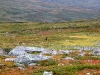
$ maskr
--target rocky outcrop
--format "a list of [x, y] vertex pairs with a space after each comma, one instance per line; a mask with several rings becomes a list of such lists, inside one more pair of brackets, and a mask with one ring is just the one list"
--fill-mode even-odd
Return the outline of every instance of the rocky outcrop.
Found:
[[13, 61], [16, 63], [25, 64], [23, 65], [27, 66], [32, 63], [36, 63], [37, 61], [48, 60], [52, 57], [50, 56], [39, 55], [27, 54], [23, 54], [25, 55], [20, 55]]
[[[13, 56], [18, 56], [14, 59], [8, 58], [4, 60], [7, 61], [14, 61], [15, 63], [15, 65], [20, 66], [18, 67], [25, 65], [23, 66], [35, 65], [36, 65], [36, 64], [38, 61], [47, 60], [51, 59], [54, 55], [63, 54], [69, 54], [74, 52], [74, 50], [51, 50], [47, 49], [40, 47], [42, 48], [34, 47], [30, 47], [22, 46], [18, 46], [16, 47], [9, 52], [8, 55]], [[96, 55], [100, 55], [100, 48], [89, 47], [85, 47], [83, 48], [76, 46], [78, 47], [74, 47], [75, 49], [79, 49], [80, 54], [77, 55], [79, 56], [83, 56], [86, 54], [81, 51], [83, 50], [93, 50], [93, 54]], [[68, 57], [64, 58], [66, 60], [72, 60], [73, 62], [74, 58]], [[34, 52], [38, 52], [38, 54], [34, 54]], [[49, 56], [46, 56], [46, 53], [48, 55], [49, 53]]]
[[34, 47], [30, 47], [22, 46], [18, 46], [16, 47], [9, 52], [8, 55], [13, 56], [17, 56], [29, 53], [34, 52], [41, 52], [47, 50], [43, 48]]

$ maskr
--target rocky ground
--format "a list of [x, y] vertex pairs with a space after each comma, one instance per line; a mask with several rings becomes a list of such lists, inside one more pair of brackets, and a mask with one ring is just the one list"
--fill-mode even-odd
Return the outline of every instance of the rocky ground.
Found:
[[[1, 55], [0, 62], [0, 75], [9, 75], [7, 74], [14, 75], [29, 75], [27, 74], [32, 75], [30, 74], [34, 75], [38, 75], [37, 71], [44, 69], [43, 71], [45, 71], [47, 69], [52, 68], [56, 66], [58, 67], [71, 66], [75, 65], [76, 64], [80, 65], [84, 64], [95, 65], [99, 65], [100, 61], [100, 59], [98, 55], [99, 55], [100, 48], [98, 47], [84, 47], [84, 50], [83, 48], [75, 47], [76, 48], [81, 50], [52, 50], [44, 48], [32, 47], [18, 46], [14, 48], [8, 53], [1, 49], [0, 50], [0, 57]], [[96, 69], [86, 68], [77, 72], [77, 75], [88, 75], [89, 72], [90, 74], [90, 75], [94, 74], [99, 75], [100, 73], [100, 72], [99, 68], [95, 70]], [[51, 70], [52, 72], [53, 73], [55, 73], [54, 75], [60, 75]], [[91, 50], [92, 49], [94, 50]]]

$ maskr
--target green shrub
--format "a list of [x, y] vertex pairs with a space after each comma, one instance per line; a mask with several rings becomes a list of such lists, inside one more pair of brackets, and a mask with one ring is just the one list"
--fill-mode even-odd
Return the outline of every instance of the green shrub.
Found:
[[[53, 71], [51, 72], [55, 73], [55, 75], [77, 75], [78, 72], [85, 69], [92, 69], [96, 70], [100, 68], [100, 65], [95, 65], [83, 64], [85, 65], [81, 64], [80, 65], [78, 64], [70, 66], [66, 65], [68, 66], [54, 66], [47, 69], [42, 69], [38, 70], [38, 73], [41, 75], [41, 73], [43, 73], [45, 71]], [[33, 75], [34, 75], [34, 74], [33, 73]], [[38, 74], [37, 73], [37, 75], [38, 75]]]
[[4, 49], [8, 54], [10, 52], [11, 48], [4, 48]]

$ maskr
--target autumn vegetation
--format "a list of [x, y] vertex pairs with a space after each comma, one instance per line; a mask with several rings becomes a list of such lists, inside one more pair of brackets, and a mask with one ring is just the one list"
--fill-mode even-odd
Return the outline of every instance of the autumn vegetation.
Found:
[[[87, 75], [85, 74], [89, 72], [93, 75], [100, 75], [100, 56], [93, 56], [92, 54], [92, 50], [87, 51], [83, 50], [84, 53], [85, 51], [85, 56], [78, 56], [79, 53], [78, 50], [73, 47], [79, 46], [77, 47], [84, 47], [88, 46], [92, 47], [96, 47], [100, 46], [100, 19], [95, 19], [93, 20], [86, 20], [70, 21], [55, 23], [57, 22], [52, 23], [34, 22], [0, 22], [0, 48], [8, 52], [13, 48], [17, 46], [30, 46], [41, 47], [58, 50], [74, 50], [74, 52], [70, 54], [66, 55], [55, 55], [51, 60], [47, 61], [36, 62], [39, 64], [39, 65], [27, 67], [28, 66], [25, 66], [23, 67], [27, 69], [25, 70], [21, 70], [13, 63], [15, 62], [5, 62], [4, 59], [11, 56], [0, 56], [0, 75], [42, 75], [45, 70], [47, 71], [51, 71], [55, 74], [53, 75]], [[75, 59], [74, 61], [70, 60], [63, 60], [64, 57], [72, 57]], [[46, 39], [47, 36], [47, 41]], [[90, 60], [92, 61], [87, 61]], [[4, 64], [6, 65], [1, 65]], [[13, 58], [15, 58], [14, 56]]]

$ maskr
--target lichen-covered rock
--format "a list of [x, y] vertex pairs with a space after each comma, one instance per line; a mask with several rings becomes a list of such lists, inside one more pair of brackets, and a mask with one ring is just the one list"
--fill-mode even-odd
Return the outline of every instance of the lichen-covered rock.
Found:
[[25, 65], [26, 66], [27, 66], [32, 63], [36, 63], [38, 61], [47, 60], [51, 59], [51, 56], [38, 55], [28, 54], [23, 54], [25, 55], [20, 55], [13, 61], [16, 63], [20, 63]]
[[9, 52], [8, 55], [12, 56], [16, 56], [25, 54], [33, 52], [38, 52], [42, 53], [40, 52], [47, 50], [44, 48], [32, 47], [19, 46], [16, 47]]
[[12, 56], [16, 56], [28, 53], [24, 51], [27, 50], [26, 47], [20, 46], [18, 46], [16, 47], [9, 52], [8, 55]]

